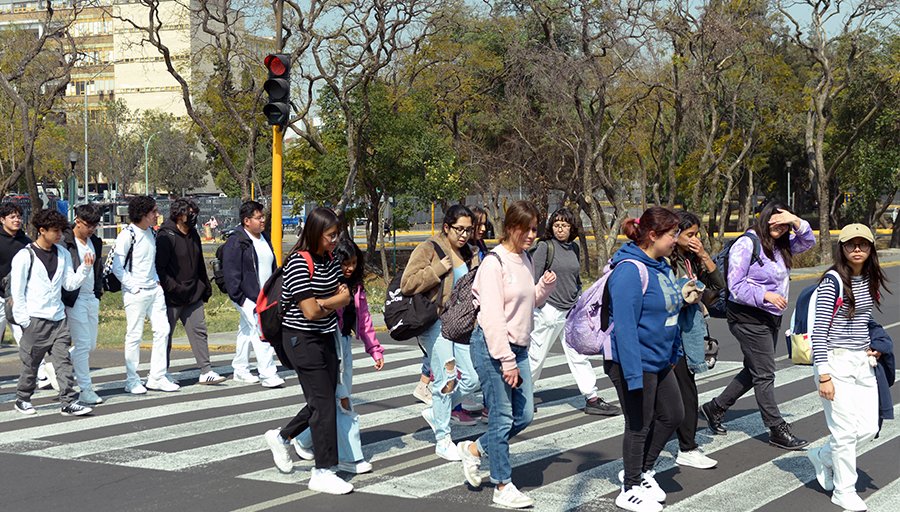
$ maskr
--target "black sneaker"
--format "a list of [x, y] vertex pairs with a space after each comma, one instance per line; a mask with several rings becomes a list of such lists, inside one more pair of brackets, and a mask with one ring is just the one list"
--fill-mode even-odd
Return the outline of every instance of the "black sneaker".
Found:
[[700, 408], [700, 411], [706, 420], [710, 431], [715, 435], [724, 435], [728, 433], [722, 423], [725, 411], [720, 408], [712, 401], [703, 404]]
[[621, 409], [617, 406], [607, 403], [602, 398], [596, 397], [585, 402], [584, 413], [590, 415], [613, 416], [621, 414]]
[[33, 415], [37, 413], [30, 401], [26, 401], [17, 399], [14, 405], [15, 410], [23, 414], [28, 415]]
[[79, 416], [86, 415], [92, 412], [92, 408], [82, 405], [78, 401], [63, 405], [61, 409], [61, 414], [64, 416]]
[[770, 433], [769, 444], [787, 450], [797, 450], [805, 447], [809, 442], [794, 436], [790, 430], [790, 426], [787, 422], [783, 422], [775, 427], [770, 428]]

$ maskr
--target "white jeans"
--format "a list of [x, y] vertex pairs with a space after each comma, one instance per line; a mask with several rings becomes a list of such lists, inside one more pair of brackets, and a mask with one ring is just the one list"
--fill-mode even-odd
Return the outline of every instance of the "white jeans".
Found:
[[73, 306], [65, 308], [72, 342], [70, 350], [70, 356], [73, 366], [75, 379], [81, 391], [92, 390], [92, 384], [90, 376], [89, 355], [96, 347], [99, 317], [98, 317], [100, 301], [93, 295], [80, 295]]
[[142, 339], [145, 318], [149, 317], [153, 334], [153, 339], [148, 379], [161, 380], [165, 378], [167, 366], [167, 340], [170, 327], [168, 321], [164, 295], [161, 286], [157, 285], [155, 289], [145, 290], [140, 290], [136, 293], [123, 292], [123, 302], [126, 315], [127, 329], [124, 348], [126, 372], [126, 384], [132, 386], [140, 383], [140, 377], [137, 370], [140, 362], [140, 346]]
[[255, 304], [245, 302], [244, 306], [232, 302], [240, 315], [239, 325], [236, 340], [236, 351], [232, 363], [233, 370], [235, 375], [246, 375], [250, 373], [249, 361], [251, 345], [256, 356], [259, 378], [266, 379], [275, 376], [277, 372], [277, 366], [275, 362], [275, 353], [273, 347], [260, 339], [257, 315], [255, 311]]
[[5, 314], [5, 299], [0, 297], [0, 337], [1, 339], [5, 331], [6, 326], [9, 325], [11, 331], [15, 342], [18, 346], [20, 339], [22, 335], [22, 329], [17, 325], [12, 324], [7, 322]]
[[[531, 340], [528, 352], [532, 375], [532, 380], [536, 384], [542, 371], [547, 356], [554, 343], [559, 339], [564, 339], [564, 330], [566, 318], [568, 311], [562, 311], [547, 303], [541, 308], [534, 309], [534, 326], [531, 336]], [[569, 347], [563, 340], [563, 347], [570, 370], [580, 391], [587, 400], [597, 397], [596, 376], [590, 361], [587, 356], [578, 353]]]
[[832, 381], [835, 392], [833, 401], [822, 399], [827, 425], [831, 434], [821, 451], [821, 457], [825, 463], [833, 467], [834, 477], [835, 493], [856, 493], [855, 485], [857, 480], [856, 458], [858, 445], [871, 440], [878, 432], [878, 392], [874, 369], [870, 367], [864, 350], [852, 351], [844, 349], [836, 349], [828, 352]]

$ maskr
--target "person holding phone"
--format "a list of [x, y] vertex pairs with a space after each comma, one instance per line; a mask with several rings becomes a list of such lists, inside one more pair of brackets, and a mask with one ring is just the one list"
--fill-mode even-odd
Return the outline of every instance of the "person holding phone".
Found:
[[513, 508], [525, 508], [533, 505], [534, 501], [517, 489], [511, 480], [512, 469], [509, 458], [509, 440], [526, 428], [533, 419], [533, 385], [528, 355], [528, 347], [533, 326], [533, 309], [543, 304], [555, 287], [556, 275], [548, 270], [535, 284], [531, 260], [525, 252], [536, 239], [539, 211], [531, 202], [517, 201], [507, 209], [501, 243], [484, 260], [478, 270], [473, 287], [473, 295], [480, 308], [478, 321], [484, 333], [484, 337], [473, 337], [470, 348], [472, 359], [481, 384], [490, 413], [487, 432], [476, 441], [464, 441], [458, 444], [464, 475], [469, 484], [477, 488], [483, 482], [478, 470], [482, 453], [490, 455], [490, 481], [496, 485], [493, 495], [493, 503]]

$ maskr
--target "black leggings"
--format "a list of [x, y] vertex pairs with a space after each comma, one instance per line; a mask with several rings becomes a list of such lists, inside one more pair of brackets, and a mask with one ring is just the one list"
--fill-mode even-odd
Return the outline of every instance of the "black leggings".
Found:
[[681, 395], [684, 413], [684, 419], [678, 427], [676, 432], [679, 442], [679, 448], [681, 452], [686, 452], [694, 450], [698, 448], [695, 438], [698, 425], [698, 390], [695, 379], [695, 375], [688, 367], [686, 361], [686, 357], [682, 356], [676, 365], [674, 371]]
[[338, 358], [335, 346], [335, 333], [320, 333], [295, 330], [285, 327], [283, 331], [283, 341], [285, 350], [298, 375], [307, 404], [297, 414], [281, 431], [282, 438], [292, 439], [304, 431], [311, 426], [316, 468], [323, 469], [337, 465], [338, 459], [335, 390], [338, 378]]
[[623, 458], [625, 474], [624, 482], [626, 489], [640, 485], [642, 472], [652, 470], [663, 448], [683, 419], [684, 413], [681, 397], [674, 373], [668, 368], [658, 373], [643, 372], [643, 389], [628, 390], [619, 363], [608, 361], [604, 363], [606, 373], [615, 386], [624, 415], [625, 429], [623, 440]]

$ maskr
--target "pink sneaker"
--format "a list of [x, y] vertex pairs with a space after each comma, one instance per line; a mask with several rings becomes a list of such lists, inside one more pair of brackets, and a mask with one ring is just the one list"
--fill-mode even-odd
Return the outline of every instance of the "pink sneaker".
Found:
[[471, 416], [464, 410], [455, 410], [451, 412], [451, 423], [458, 425], [467, 426], [472, 426], [477, 424], [477, 420]]

